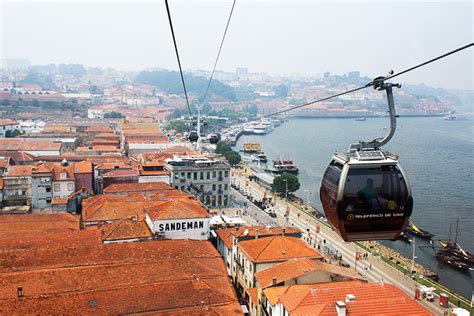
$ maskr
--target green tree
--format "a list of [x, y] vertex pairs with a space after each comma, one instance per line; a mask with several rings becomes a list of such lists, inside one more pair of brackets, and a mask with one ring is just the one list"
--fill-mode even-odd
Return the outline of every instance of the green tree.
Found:
[[0, 104], [3, 106], [10, 106], [11, 103], [10, 102], [8, 99], [3, 99]]
[[231, 145], [223, 141], [219, 141], [216, 146], [216, 154], [220, 154], [224, 155], [228, 152], [232, 151]]
[[114, 111], [110, 112], [104, 114], [104, 118], [121, 118], [123, 117], [121, 113]]
[[13, 138], [18, 136], [22, 134], [20, 130], [16, 129], [14, 130], [7, 130], [5, 133], [5, 138]]
[[39, 101], [37, 99], [33, 99], [31, 103], [31, 105], [35, 107], [39, 107], [40, 105]]
[[233, 166], [239, 164], [241, 161], [241, 156], [237, 152], [230, 150], [232, 151], [228, 151], [225, 153], [225, 157], [229, 164]]
[[288, 189], [287, 193], [292, 193], [296, 191], [300, 188], [300, 185], [299, 180], [297, 176], [289, 173], [283, 173], [283, 174], [275, 178], [272, 185], [272, 189], [278, 193], [279, 193], [284, 195]]
[[286, 85], [282, 84], [280, 85], [279, 85], [274, 88], [275, 96], [281, 98], [286, 98], [288, 95], [288, 87]]
[[166, 128], [168, 130], [174, 130], [178, 133], [184, 133], [186, 130], [186, 125], [183, 121], [179, 120], [172, 120], [167, 123]]

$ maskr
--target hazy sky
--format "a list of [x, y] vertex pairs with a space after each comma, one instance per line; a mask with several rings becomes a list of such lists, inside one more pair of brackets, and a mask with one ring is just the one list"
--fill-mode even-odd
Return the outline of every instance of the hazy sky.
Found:
[[[339, 74], [355, 70], [372, 77], [385, 74], [391, 69], [398, 71], [473, 41], [473, 1], [410, 1], [345, 1], [250, 1], [238, 0], [218, 66], [219, 70], [234, 71], [236, 67], [248, 67], [250, 72], [266, 72], [272, 74], [300, 73], [306, 75], [320, 74], [326, 71]], [[163, 0], [149, 1], [64, 1], [58, 2], [0, 0], [0, 58], [28, 58], [33, 64], [62, 63], [76, 62], [91, 66], [109, 66], [126, 70], [136, 70], [151, 67], [178, 69]], [[187, 69], [211, 69], [233, 0], [207, 1], [169, 0], [183, 67]], [[448, 88], [473, 89], [473, 48], [398, 79], [402, 83], [423, 83]]]

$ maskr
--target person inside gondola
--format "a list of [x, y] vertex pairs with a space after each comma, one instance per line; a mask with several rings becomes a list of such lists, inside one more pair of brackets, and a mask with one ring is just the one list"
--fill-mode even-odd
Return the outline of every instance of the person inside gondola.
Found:
[[360, 196], [366, 205], [370, 205], [370, 201], [376, 198], [376, 192], [374, 188], [374, 182], [372, 178], [368, 178], [366, 182], [366, 186], [358, 192], [358, 196]]
[[372, 199], [369, 202], [371, 212], [372, 211], [387, 211], [389, 208], [389, 202], [388, 200], [384, 198], [381, 187], [377, 191], [377, 195]]

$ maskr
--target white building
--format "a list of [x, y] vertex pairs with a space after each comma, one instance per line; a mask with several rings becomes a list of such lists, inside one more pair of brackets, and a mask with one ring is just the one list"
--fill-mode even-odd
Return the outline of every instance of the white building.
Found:
[[11, 119], [0, 119], [0, 137], [5, 138], [8, 131], [12, 132], [15, 130], [21, 131], [20, 126], [20, 125], [17, 120]]
[[104, 111], [101, 109], [93, 109], [89, 108], [88, 111], [88, 118], [93, 119], [98, 119], [96, 118], [103, 119], [104, 117]]
[[181, 239], [204, 240], [209, 239], [210, 231], [210, 216], [207, 212], [196, 200], [184, 199], [175, 199], [161, 204], [151, 210], [145, 210], [153, 223], [153, 232], [160, 237], [166, 239]]

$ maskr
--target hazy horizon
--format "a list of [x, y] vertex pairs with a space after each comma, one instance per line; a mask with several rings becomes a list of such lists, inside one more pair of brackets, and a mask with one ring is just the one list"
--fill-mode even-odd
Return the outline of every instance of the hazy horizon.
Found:
[[[217, 69], [234, 72], [236, 67], [247, 67], [250, 72], [263, 72], [273, 75], [295, 74], [311, 76], [327, 72], [341, 74], [356, 70], [370, 77], [384, 75], [391, 69], [399, 71], [431, 58], [472, 42], [472, 26], [473, 6], [470, 1], [454, 2], [390, 2], [329, 2], [325, 1], [309, 2], [260, 1], [256, 2], [238, 0]], [[90, 67], [110, 67], [121, 70], [141, 70], [150, 68], [178, 69], [163, 0], [159, 2], [144, 1], [140, 2], [123, 1], [81, 2], [73, 1], [57, 2], [0, 0], [0, 44], [0, 58], [25, 58], [36, 64], [80, 63]], [[170, 1], [170, 7], [182, 63], [184, 70], [211, 70], [233, 0], [220, 1]], [[473, 55], [472, 48], [398, 78], [398, 82], [414, 84], [423, 83], [431, 86], [460, 90], [473, 90]]]

